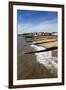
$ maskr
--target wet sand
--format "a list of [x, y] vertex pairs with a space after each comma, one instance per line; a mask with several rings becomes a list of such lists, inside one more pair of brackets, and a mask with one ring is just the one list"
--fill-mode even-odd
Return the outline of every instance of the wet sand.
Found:
[[[56, 71], [54, 70], [54, 68], [52, 70], [51, 69], [47, 69], [46, 67], [38, 62], [37, 62], [35, 54], [28, 54], [28, 55], [24, 54], [24, 52], [28, 52], [28, 51], [34, 51], [34, 48], [31, 47], [29, 45], [26, 47], [21, 42], [22, 42], [22, 40], [20, 40], [20, 42], [21, 44], [19, 45], [19, 43], [18, 43], [18, 46], [19, 48], [17, 49], [17, 78], [18, 80], [23, 80], [23, 79], [41, 79], [41, 78], [56, 78], [57, 76], [54, 75], [56, 74]], [[52, 71], [53, 70], [53, 71]]]

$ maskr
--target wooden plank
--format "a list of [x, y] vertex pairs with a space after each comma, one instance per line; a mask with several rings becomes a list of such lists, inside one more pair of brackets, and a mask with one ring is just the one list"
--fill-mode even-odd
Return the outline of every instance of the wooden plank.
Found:
[[50, 51], [56, 49], [58, 49], [58, 47], [50, 47], [52, 48], [47, 48], [43, 50], [30, 52], [23, 53], [26, 54], [30, 54], [43, 52]]

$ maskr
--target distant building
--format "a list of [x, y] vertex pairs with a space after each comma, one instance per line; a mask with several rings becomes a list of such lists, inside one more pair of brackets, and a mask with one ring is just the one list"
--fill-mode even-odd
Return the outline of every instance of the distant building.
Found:
[[53, 34], [49, 33], [44, 33], [45, 36], [51, 36]]
[[44, 32], [35, 32], [34, 31], [33, 36], [43, 36], [44, 34]]
[[58, 36], [58, 33], [56, 32], [52, 32], [52, 35], [57, 36]]
[[23, 36], [27, 38], [29, 38], [35, 36], [53, 36], [51, 35], [57, 36], [59, 34], [56, 32], [51, 32], [53, 33], [45, 32], [35, 32], [31, 33], [24, 33]]
[[33, 36], [38, 36], [38, 34], [39, 33], [35, 32], [34, 31]]

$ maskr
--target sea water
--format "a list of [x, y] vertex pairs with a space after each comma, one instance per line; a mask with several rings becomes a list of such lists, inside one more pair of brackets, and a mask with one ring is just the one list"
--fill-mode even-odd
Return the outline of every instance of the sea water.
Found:
[[[36, 59], [37, 62], [43, 65], [44, 65], [49, 71], [50, 69], [52, 74], [55, 70], [56, 73], [55, 73], [57, 76], [58, 66], [57, 68], [58, 64], [58, 61], [57, 63], [58, 58], [57, 57], [53, 57], [52, 55], [52, 51], [47, 51], [45, 52], [35, 53]], [[35, 45], [29, 45], [35, 49], [35, 51], [38, 51], [46, 49], [46, 48]]]

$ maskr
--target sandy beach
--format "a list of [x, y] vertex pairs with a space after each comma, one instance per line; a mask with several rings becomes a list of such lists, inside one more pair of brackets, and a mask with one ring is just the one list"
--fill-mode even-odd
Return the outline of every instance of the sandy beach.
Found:
[[[49, 78], [56, 78], [57, 76], [57, 60], [56, 56], [57, 58], [56, 52], [58, 51], [55, 52], [54, 50], [55, 54], [53, 53], [52, 55], [51, 51], [47, 53], [42, 52], [44, 53], [27, 54], [29, 55], [23, 53], [28, 52], [38, 50], [44, 49], [44, 46], [43, 48], [41, 43], [41, 45], [34, 45], [32, 46], [27, 44], [27, 43], [23, 37], [19, 36], [18, 35], [17, 42], [18, 47], [17, 50], [17, 78], [18, 80], [29, 79], [34, 79]], [[55, 43], [57, 43], [56, 41]], [[25, 46], [26, 45], [28, 46]], [[52, 57], [53, 56], [55, 57]]]

